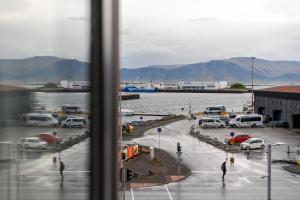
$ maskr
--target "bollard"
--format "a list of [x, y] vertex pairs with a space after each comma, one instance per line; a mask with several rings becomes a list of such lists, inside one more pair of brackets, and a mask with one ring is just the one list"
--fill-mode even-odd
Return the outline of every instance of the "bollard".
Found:
[[234, 164], [234, 157], [232, 157], [234, 156], [230, 157], [230, 163], [233, 164]]
[[53, 163], [56, 163], [57, 159], [54, 155], [53, 159]]
[[289, 155], [290, 151], [290, 146], [287, 146], [287, 152]]

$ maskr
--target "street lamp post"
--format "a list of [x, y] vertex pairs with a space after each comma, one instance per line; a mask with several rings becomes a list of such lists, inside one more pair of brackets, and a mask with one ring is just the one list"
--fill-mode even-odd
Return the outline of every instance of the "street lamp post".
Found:
[[254, 112], [254, 91], [253, 87], [254, 77], [254, 64], [253, 66], [255, 57], [251, 57], [252, 65], [251, 64], [252, 68], [252, 115]]

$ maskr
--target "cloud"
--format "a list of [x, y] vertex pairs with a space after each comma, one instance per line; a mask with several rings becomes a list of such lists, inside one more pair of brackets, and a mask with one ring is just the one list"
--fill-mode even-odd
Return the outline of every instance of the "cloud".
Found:
[[214, 22], [222, 20], [220, 18], [208, 17], [201, 17], [199, 18], [189, 19], [186, 21], [193, 22]]
[[31, 3], [29, 0], [1, 0], [0, 12], [0, 16], [3, 15], [7, 14], [11, 14], [21, 12], [26, 10], [30, 7]]

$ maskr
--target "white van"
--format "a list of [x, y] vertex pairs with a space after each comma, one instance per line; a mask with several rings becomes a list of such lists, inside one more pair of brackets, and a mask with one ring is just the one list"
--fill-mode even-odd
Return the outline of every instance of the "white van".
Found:
[[221, 114], [221, 113], [226, 111], [226, 110], [225, 106], [221, 105], [218, 105], [214, 106], [210, 106], [205, 109], [204, 114]]
[[203, 128], [213, 127], [214, 128], [222, 128], [226, 127], [226, 123], [217, 118], [203, 118], [202, 120], [201, 118], [201, 123], [200, 127]]
[[23, 114], [21, 118], [22, 118], [23, 124], [25, 126], [57, 126], [59, 121], [50, 114], [46, 113], [26, 113], [28, 114]]
[[85, 118], [81, 117], [68, 117], [68, 118], [61, 122], [61, 126], [64, 127], [70, 127], [68, 128], [75, 127], [80, 127], [82, 128], [86, 126], [86, 122], [87, 123]]
[[229, 126], [232, 127], [262, 127], [263, 125], [263, 116], [258, 114], [249, 114], [247, 115], [238, 115], [233, 119], [230, 121], [229, 122]]
[[19, 141], [19, 145], [23, 148], [33, 148], [46, 149], [47, 147], [47, 142], [41, 140], [40, 138], [36, 137], [30, 137], [26, 138], [21, 138]]
[[71, 113], [75, 114], [79, 114], [83, 112], [82, 111], [81, 109], [78, 105], [74, 105], [66, 104], [62, 106], [62, 111], [63, 111], [68, 114]]

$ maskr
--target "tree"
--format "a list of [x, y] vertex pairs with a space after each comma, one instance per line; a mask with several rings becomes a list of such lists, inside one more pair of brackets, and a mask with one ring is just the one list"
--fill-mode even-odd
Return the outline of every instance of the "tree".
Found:
[[58, 88], [57, 84], [56, 84], [52, 82], [49, 82], [45, 84], [44, 85], [42, 88], [53, 89]]
[[235, 83], [231, 85], [230, 88], [231, 89], [246, 89], [246, 88], [243, 84], [239, 83]]

